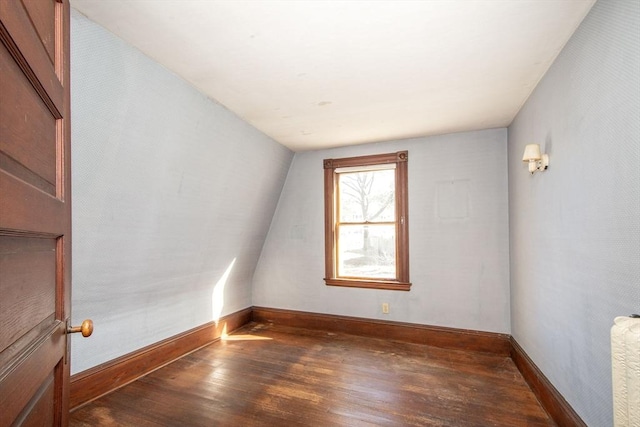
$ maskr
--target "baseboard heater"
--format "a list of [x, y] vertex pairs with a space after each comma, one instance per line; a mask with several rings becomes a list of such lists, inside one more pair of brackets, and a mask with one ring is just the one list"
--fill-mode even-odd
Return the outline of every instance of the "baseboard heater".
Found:
[[640, 427], [640, 316], [633, 315], [629, 317], [616, 317], [611, 332], [612, 377], [613, 397], [613, 409], [614, 427]]

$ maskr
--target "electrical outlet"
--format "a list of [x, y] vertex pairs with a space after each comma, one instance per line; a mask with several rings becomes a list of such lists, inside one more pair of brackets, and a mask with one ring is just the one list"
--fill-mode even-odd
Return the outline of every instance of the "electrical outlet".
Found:
[[389, 304], [387, 303], [382, 303], [382, 313], [385, 314], [389, 314]]

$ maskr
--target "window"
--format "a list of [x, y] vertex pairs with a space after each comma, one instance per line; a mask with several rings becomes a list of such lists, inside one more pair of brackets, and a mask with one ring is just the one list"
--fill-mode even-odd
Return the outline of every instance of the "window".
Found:
[[326, 285], [399, 290], [409, 291], [411, 284], [409, 280], [407, 173], [408, 151], [402, 151], [397, 153], [324, 160], [325, 220], [325, 279]]

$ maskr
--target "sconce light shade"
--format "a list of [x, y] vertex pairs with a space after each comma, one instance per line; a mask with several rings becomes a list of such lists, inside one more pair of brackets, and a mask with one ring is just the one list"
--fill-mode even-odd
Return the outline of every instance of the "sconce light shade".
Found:
[[540, 160], [541, 158], [541, 152], [539, 144], [529, 144], [525, 146], [525, 149], [523, 157], [523, 162], [527, 162]]
[[537, 171], [543, 171], [547, 169], [549, 164], [549, 158], [548, 154], [541, 154], [541, 150], [539, 144], [526, 144], [523, 158], [523, 162], [528, 162], [528, 169], [531, 174]]

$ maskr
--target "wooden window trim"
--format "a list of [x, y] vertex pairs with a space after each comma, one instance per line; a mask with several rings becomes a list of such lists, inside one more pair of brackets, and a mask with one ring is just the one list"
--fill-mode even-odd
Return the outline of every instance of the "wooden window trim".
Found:
[[[408, 190], [408, 151], [399, 151], [401, 152], [334, 159], [324, 159], [324, 197], [325, 219], [325, 283], [329, 286], [336, 286], [396, 290], [409, 291], [411, 286], [409, 275]], [[334, 171], [339, 168], [378, 165], [381, 164], [395, 164], [395, 184], [396, 212], [398, 219], [396, 223], [396, 254], [397, 280], [386, 280], [356, 279], [337, 277], [335, 262], [335, 232], [337, 175]]]

